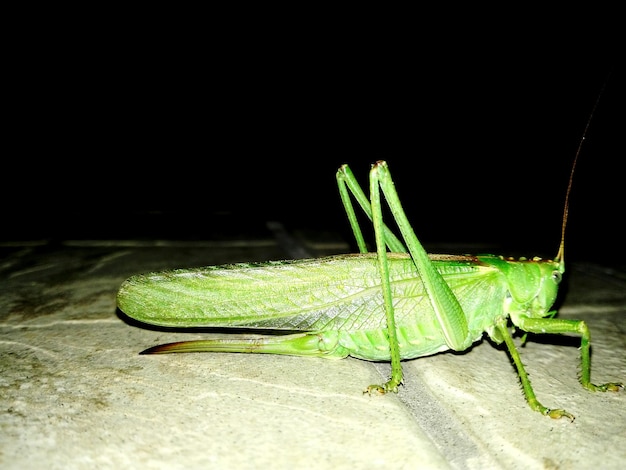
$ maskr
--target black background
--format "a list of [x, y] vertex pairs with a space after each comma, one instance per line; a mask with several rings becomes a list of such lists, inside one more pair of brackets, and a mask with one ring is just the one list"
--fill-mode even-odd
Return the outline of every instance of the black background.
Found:
[[252, 28], [254, 17], [218, 30], [219, 17], [203, 28], [157, 24], [100, 25], [95, 33], [89, 23], [25, 45], [28, 53], [18, 53], [9, 74], [11, 101], [4, 158], [2, 240], [65, 239], [209, 239], [254, 230], [268, 220], [282, 220], [287, 226], [339, 231], [351, 237], [336, 188], [335, 173], [339, 165], [347, 162], [365, 187], [371, 162], [386, 160], [416, 234], [426, 244], [440, 242], [491, 243], [529, 255], [554, 256], [558, 247], [564, 196], [573, 159], [601, 89], [605, 88], [589, 127], [574, 179], [566, 241], [570, 258], [623, 263], [623, 102], [624, 79], [622, 58], [610, 34], [582, 34], [579, 29], [542, 38], [523, 26], [516, 29], [430, 31], [387, 24], [383, 31], [376, 24], [314, 23], [305, 25], [299, 20]]

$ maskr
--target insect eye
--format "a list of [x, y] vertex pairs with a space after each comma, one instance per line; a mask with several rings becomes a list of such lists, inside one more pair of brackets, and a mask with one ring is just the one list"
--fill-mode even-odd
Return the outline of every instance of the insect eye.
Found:
[[553, 271], [552, 274], [552, 279], [556, 282], [554, 283], [558, 284], [561, 282], [562, 278], [562, 274], [558, 271]]

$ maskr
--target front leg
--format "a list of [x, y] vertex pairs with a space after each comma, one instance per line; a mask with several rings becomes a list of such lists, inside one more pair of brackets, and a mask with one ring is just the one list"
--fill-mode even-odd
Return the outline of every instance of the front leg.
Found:
[[588, 327], [584, 321], [580, 320], [575, 320], [548, 318], [526, 318], [522, 317], [518, 322], [518, 327], [525, 331], [533, 333], [564, 334], [568, 333], [581, 335], [581, 344], [580, 348], [581, 356], [581, 368], [580, 381], [583, 387], [591, 391], [619, 391], [620, 388], [624, 388], [623, 383], [617, 382], [611, 382], [599, 385], [593, 384], [590, 379], [590, 332]]

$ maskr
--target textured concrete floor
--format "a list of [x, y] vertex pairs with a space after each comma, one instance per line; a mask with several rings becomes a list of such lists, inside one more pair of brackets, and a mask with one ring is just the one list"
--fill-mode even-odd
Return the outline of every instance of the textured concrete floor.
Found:
[[[484, 341], [462, 354], [446, 353], [404, 362], [405, 384], [397, 395], [369, 396], [361, 392], [366, 385], [384, 380], [390, 366], [353, 359], [335, 360], [264, 355], [210, 354], [138, 355], [146, 347], [177, 340], [203, 338], [210, 334], [141, 327], [126, 322], [116, 310], [115, 296], [120, 283], [131, 274], [172, 268], [294, 257], [294, 248], [278, 237], [235, 242], [187, 243], [83, 242], [3, 244], [0, 248], [0, 469], [189, 468], [359, 468], [550, 469], [623, 468], [626, 457], [626, 393], [590, 393], [576, 382], [579, 365], [578, 338], [535, 338], [520, 350], [539, 399], [547, 406], [565, 408], [576, 416], [575, 421], [553, 420], [530, 410], [524, 399], [514, 370], [505, 351]], [[568, 287], [560, 312], [561, 317], [586, 319], [593, 334], [592, 381], [626, 381], [626, 271], [591, 265], [575, 265], [568, 268]], [[304, 246], [317, 256], [345, 251], [345, 246], [330, 243]]]

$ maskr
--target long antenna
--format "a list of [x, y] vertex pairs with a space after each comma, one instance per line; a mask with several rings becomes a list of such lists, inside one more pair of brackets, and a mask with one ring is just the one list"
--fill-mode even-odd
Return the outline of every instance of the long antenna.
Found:
[[569, 199], [572, 186], [574, 172], [576, 167], [577, 161], [587, 134], [592, 119], [610, 76], [612, 72], [609, 72], [608, 76], [607, 76], [597, 97], [587, 122], [574, 158], [567, 187], [564, 206], [561, 233], [561, 239], [559, 249], [554, 261], [559, 262], [562, 266], [564, 258], [564, 248], [565, 232], [568, 215], [569, 205]]

